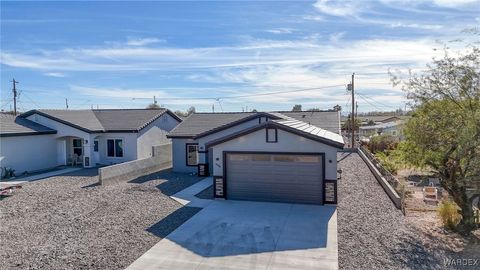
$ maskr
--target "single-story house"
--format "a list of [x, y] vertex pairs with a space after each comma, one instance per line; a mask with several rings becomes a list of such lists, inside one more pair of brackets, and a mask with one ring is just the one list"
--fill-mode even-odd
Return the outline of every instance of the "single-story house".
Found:
[[[398, 121], [406, 117], [402, 116], [387, 116], [389, 115], [383, 116], [374, 115], [372, 116], [360, 116], [356, 117], [360, 122], [360, 126], [363, 126], [368, 125], [371, 123], [375, 124], [380, 124]], [[342, 124], [347, 121], [351, 117], [349, 116], [342, 116]]]
[[186, 172], [197, 173], [201, 176], [213, 175], [215, 197], [231, 199], [322, 204], [327, 203], [336, 203], [337, 150], [343, 148], [344, 144], [340, 131], [340, 111], [323, 111], [315, 113], [315, 123], [310, 112], [205, 113], [194, 113], [187, 118], [166, 136], [172, 139], [173, 155], [173, 170], [177, 172]]
[[359, 134], [361, 137], [368, 138], [372, 136], [381, 135], [389, 135], [397, 137], [401, 139], [403, 139], [403, 131], [404, 121], [400, 120], [399, 121], [389, 122], [384, 123], [375, 125], [365, 126], [360, 126], [359, 129]]
[[149, 158], [152, 154], [152, 147], [171, 141], [166, 136], [168, 132], [178, 125], [181, 121], [175, 114], [166, 109], [98, 109], [96, 110], [31, 110], [16, 117], [12, 116], [2, 116], [0, 137], [1, 145], [0, 152], [1, 166], [13, 168], [17, 174], [46, 169], [66, 164], [81, 165], [87, 168], [99, 165], [109, 165], [138, 159]]

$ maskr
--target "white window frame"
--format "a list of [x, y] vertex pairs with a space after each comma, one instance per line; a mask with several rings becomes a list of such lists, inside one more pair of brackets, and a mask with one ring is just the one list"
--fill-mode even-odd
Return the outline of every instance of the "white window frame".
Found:
[[[199, 147], [198, 143], [187, 143], [186, 146], [185, 151], [186, 149], [186, 165], [189, 166], [198, 166], [199, 162]], [[192, 147], [196, 147], [196, 163], [194, 164], [189, 164], [189, 147]]]
[[[96, 139], [94, 141], [94, 152], [97, 153], [99, 152], [99, 141], [100, 140]], [[96, 146], [96, 151], [95, 149]]]
[[[123, 159], [125, 156], [125, 140], [122, 138], [106, 138], [106, 157], [108, 158]], [[122, 142], [122, 152], [123, 152], [121, 157], [118, 157], [116, 152], [115, 141], [117, 140], [121, 140]], [[113, 146], [114, 146], [113, 150], [114, 154], [114, 156], [109, 156], [108, 146], [108, 142], [109, 140], [113, 140], [114, 142]]]
[[[83, 139], [79, 138], [73, 138], [72, 141], [72, 155], [75, 154], [75, 149], [80, 149], [81, 151], [81, 155], [78, 156], [83, 156], [84, 153], [83, 148]], [[76, 147], [74, 143], [75, 140], [79, 140], [81, 145]]]

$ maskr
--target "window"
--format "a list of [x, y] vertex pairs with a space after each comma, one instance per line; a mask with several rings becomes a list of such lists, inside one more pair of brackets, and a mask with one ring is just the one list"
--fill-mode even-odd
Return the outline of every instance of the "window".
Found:
[[269, 143], [274, 143], [278, 142], [277, 137], [277, 129], [273, 128], [267, 128], [266, 131], [266, 142]]
[[121, 139], [107, 139], [107, 156], [110, 157], [123, 157], [123, 140]]
[[295, 160], [295, 156], [289, 155], [275, 155], [274, 157], [274, 161], [281, 162], [294, 162]]
[[95, 140], [94, 143], [94, 152], [98, 152], [99, 143], [98, 140]]
[[186, 144], [186, 156], [187, 166], [197, 166], [198, 164], [198, 144]]
[[82, 139], [73, 139], [72, 141], [73, 149], [73, 153], [77, 155], [78, 156], [82, 156], [83, 152], [82, 143]]

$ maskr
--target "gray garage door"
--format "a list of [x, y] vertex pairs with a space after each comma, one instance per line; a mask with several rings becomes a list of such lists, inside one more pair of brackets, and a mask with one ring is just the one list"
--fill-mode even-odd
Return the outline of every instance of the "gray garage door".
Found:
[[226, 157], [226, 175], [227, 199], [263, 201], [322, 204], [323, 187], [322, 178], [323, 180], [322, 155], [276, 154], [269, 154], [251, 153], [245, 154], [241, 153], [229, 153]]

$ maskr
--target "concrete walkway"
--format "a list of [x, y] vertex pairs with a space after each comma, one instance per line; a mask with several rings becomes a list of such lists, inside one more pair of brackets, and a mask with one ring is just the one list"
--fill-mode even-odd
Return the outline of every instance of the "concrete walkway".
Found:
[[203, 208], [209, 205], [213, 201], [206, 199], [201, 199], [195, 196], [197, 194], [214, 184], [213, 183], [213, 177], [207, 177], [199, 182], [175, 194], [170, 197], [181, 204], [185, 206], [194, 207], [198, 207]]
[[42, 179], [67, 173], [70, 173], [76, 171], [84, 169], [82, 168], [75, 167], [73, 168], [66, 168], [47, 172], [33, 175], [25, 177], [16, 177], [14, 180], [10, 181], [6, 181], [2, 183], [4, 183], [13, 184], [11, 183], [22, 184], [28, 182]]
[[240, 201], [213, 201], [202, 210], [153, 247], [128, 267], [129, 270], [173, 269], [231, 269], [242, 270], [261, 269], [265, 270], [298, 269], [338, 269], [337, 218], [335, 206], [326, 206]]

